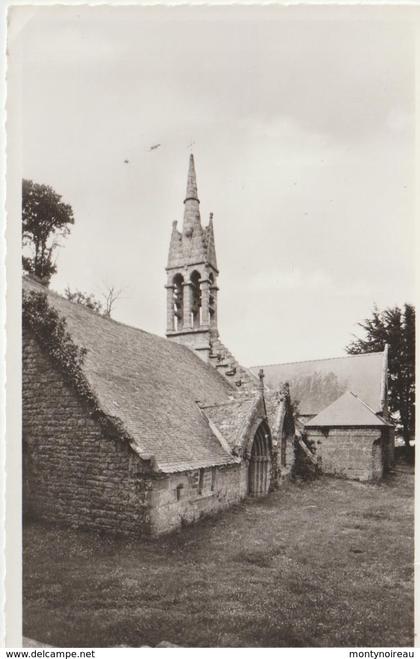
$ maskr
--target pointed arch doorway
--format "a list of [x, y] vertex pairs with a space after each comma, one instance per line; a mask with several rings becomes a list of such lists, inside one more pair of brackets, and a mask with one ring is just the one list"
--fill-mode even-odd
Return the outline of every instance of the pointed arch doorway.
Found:
[[272, 474], [272, 456], [270, 431], [268, 426], [264, 420], [258, 427], [255, 433], [251, 449], [248, 470], [248, 495], [255, 497], [262, 496], [268, 493], [270, 487]]

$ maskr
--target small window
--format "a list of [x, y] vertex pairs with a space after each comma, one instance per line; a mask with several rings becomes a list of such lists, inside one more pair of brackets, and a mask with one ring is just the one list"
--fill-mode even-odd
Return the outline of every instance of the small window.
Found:
[[212, 492], [215, 490], [216, 482], [216, 476], [217, 472], [216, 467], [214, 467], [212, 468], [211, 477], [211, 490]]
[[179, 484], [176, 488], [176, 495], [178, 502], [181, 498], [182, 491], [183, 487], [183, 484]]
[[199, 473], [199, 477], [198, 492], [201, 496], [203, 490], [204, 480], [204, 469], [200, 469]]

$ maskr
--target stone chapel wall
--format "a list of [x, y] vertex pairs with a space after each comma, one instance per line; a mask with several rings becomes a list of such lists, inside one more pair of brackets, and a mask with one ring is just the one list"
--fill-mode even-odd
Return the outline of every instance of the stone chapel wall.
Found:
[[241, 499], [245, 494], [240, 492], [241, 470], [241, 464], [223, 466], [192, 470], [187, 472], [182, 472], [160, 477], [154, 479], [151, 496], [152, 500], [152, 534], [157, 535], [171, 531], [185, 524], [189, 524], [204, 516], [210, 515], [227, 508]]
[[52, 363], [49, 357], [42, 352], [37, 342], [29, 333], [25, 332], [23, 342], [23, 485], [24, 511], [30, 515], [51, 522], [57, 522], [72, 526], [118, 533], [140, 535], [148, 533], [150, 529], [150, 479], [142, 473], [142, 461], [123, 440], [104, 436], [102, 428], [90, 415], [88, 410]]

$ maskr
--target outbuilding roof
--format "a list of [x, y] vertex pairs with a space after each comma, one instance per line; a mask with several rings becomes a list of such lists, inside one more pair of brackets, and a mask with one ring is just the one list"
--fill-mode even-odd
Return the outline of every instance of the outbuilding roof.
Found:
[[235, 392], [226, 380], [211, 366], [205, 363], [188, 348], [152, 334], [103, 317], [81, 305], [71, 302], [26, 277], [23, 284], [24, 292], [36, 291], [47, 294], [48, 301], [66, 321], [68, 331], [74, 343], [87, 349], [82, 369], [105, 414], [120, 421], [140, 454], [153, 456], [157, 469], [167, 473], [217, 465], [235, 463], [235, 459], [212, 431], [208, 422], [199, 405], [227, 403], [234, 398]]
[[373, 410], [351, 391], [347, 391], [339, 398], [322, 411], [316, 416], [305, 424], [305, 428], [314, 427], [340, 427], [344, 426], [361, 427], [372, 427], [388, 425], [384, 420], [375, 414]]
[[375, 413], [383, 411], [384, 403], [387, 362], [386, 351], [325, 359], [258, 366], [250, 368], [255, 374], [262, 367], [265, 375], [265, 382], [269, 388], [276, 389], [284, 382], [288, 382], [290, 386], [290, 393], [292, 400], [299, 402], [299, 413], [304, 416], [317, 414], [338, 398], [346, 391], [351, 390], [369, 406]]

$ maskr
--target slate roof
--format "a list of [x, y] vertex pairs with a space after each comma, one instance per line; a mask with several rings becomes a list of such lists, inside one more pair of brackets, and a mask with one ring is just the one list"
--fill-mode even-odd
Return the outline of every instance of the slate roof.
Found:
[[31, 290], [47, 293], [49, 302], [66, 320], [68, 330], [74, 342], [87, 349], [83, 370], [92, 389], [96, 395], [103, 411], [108, 415], [120, 419], [124, 428], [131, 437], [140, 455], [153, 455], [158, 469], [167, 473], [236, 462], [235, 458], [222, 445], [211, 429], [197, 402], [208, 404], [227, 403], [233, 398], [235, 393], [229, 383], [211, 366], [206, 364], [188, 348], [149, 333], [103, 317], [81, 305], [69, 301], [32, 280], [24, 279], [23, 287], [26, 292]]
[[240, 445], [241, 435], [241, 430], [256, 404], [256, 399], [255, 398], [241, 398], [221, 404], [202, 407], [204, 413], [214, 424], [221, 433], [229, 445], [230, 449]]
[[301, 415], [315, 415], [339, 397], [346, 391], [351, 390], [369, 406], [376, 413], [381, 412], [383, 407], [382, 399], [384, 388], [385, 366], [385, 352], [377, 352], [326, 359], [257, 366], [251, 368], [251, 372], [258, 373], [259, 368], [263, 368], [265, 375], [265, 383], [269, 388], [277, 389], [281, 383], [289, 382], [291, 398], [295, 401], [299, 401], [299, 411]]
[[305, 428], [314, 427], [351, 426], [355, 427], [378, 426], [389, 425], [351, 391], [347, 391], [343, 395], [305, 424]]

